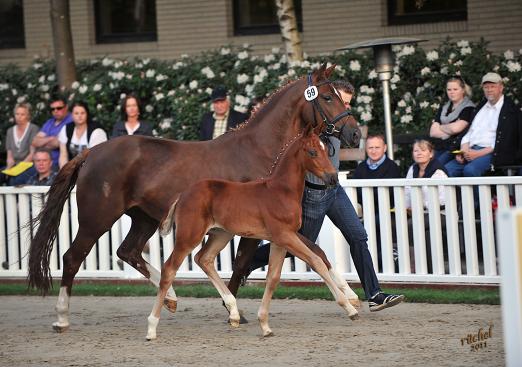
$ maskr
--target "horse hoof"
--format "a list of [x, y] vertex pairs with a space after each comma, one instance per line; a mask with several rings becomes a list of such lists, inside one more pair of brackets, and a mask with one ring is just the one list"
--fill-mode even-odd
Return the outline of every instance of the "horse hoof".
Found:
[[240, 320], [235, 320], [229, 319], [229, 324], [234, 328], [238, 328], [240, 324]]
[[358, 313], [356, 313], [352, 315], [349, 315], [349, 317], [352, 321], [354, 320], [358, 320], [360, 317]]
[[147, 341], [151, 341], [156, 339], [158, 337], [154, 336], [150, 335], [151, 336], [147, 335], [146, 338]]
[[52, 328], [53, 326], [53, 330], [57, 333], [62, 333], [66, 332], [69, 328], [69, 325], [63, 326], [56, 324], [58, 323], [53, 323]]
[[263, 333], [263, 337], [267, 338], [270, 337], [274, 336], [274, 333], [270, 330], [267, 331]]
[[348, 299], [348, 300], [352, 306], [358, 310], [360, 310], [362, 308], [362, 304], [360, 300], [357, 298], [353, 298], [355, 299]]
[[165, 308], [172, 313], [175, 313], [177, 309], [177, 300], [166, 299], [165, 298], [163, 303]]

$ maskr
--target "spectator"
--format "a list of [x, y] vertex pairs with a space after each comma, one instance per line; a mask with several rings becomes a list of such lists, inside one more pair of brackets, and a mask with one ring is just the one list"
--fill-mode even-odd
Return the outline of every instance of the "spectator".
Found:
[[366, 142], [365, 150], [368, 158], [357, 166], [353, 177], [354, 179], [395, 178], [400, 178], [400, 171], [398, 165], [386, 156], [387, 147], [384, 136], [380, 134], [377, 135], [369, 135]]
[[[407, 172], [406, 179], [417, 178], [447, 178], [448, 176], [445, 168], [434, 156], [434, 148], [432, 143], [425, 139], [415, 140], [413, 147], [413, 153], [412, 153], [414, 162]], [[411, 209], [411, 187], [406, 186], [405, 191], [406, 207]], [[445, 205], [444, 187], [439, 185], [439, 201], [441, 206]], [[428, 191], [427, 186], [422, 187], [423, 193], [424, 207], [428, 207]]]
[[482, 176], [491, 166], [517, 165], [522, 163], [522, 113], [509, 96], [503, 96], [503, 81], [499, 74], [491, 72], [482, 77], [482, 87], [485, 98], [477, 107], [469, 130], [462, 139], [460, 148], [461, 153], [445, 165], [446, 169], [451, 177], [463, 176], [468, 177]]
[[[434, 146], [430, 141], [423, 139], [419, 139], [414, 142], [413, 149], [413, 156], [414, 164], [409, 168], [406, 179], [419, 178], [447, 178], [448, 176], [444, 167], [434, 156]], [[431, 246], [429, 226], [429, 214], [425, 211], [423, 216], [425, 225], [425, 231], [424, 233], [426, 244], [427, 264], [428, 272], [432, 272], [431, 250]], [[405, 200], [408, 214], [411, 214], [411, 187], [405, 186]], [[438, 186], [439, 205], [445, 206], [444, 186]], [[428, 208], [428, 190], [427, 186], [422, 186], [423, 200], [423, 207]], [[408, 218], [408, 226], [409, 238], [413, 239], [413, 223], [412, 218]], [[410, 263], [412, 267], [412, 272], [415, 267], [415, 258], [413, 248], [410, 246]], [[441, 212], [441, 223], [443, 234], [446, 230], [445, 221]], [[444, 240], [447, 237], [443, 235]]]
[[60, 168], [76, 155], [80, 153], [86, 148], [91, 148], [107, 140], [107, 135], [104, 130], [100, 128], [97, 124], [92, 121], [87, 105], [82, 102], [75, 102], [72, 107], [73, 124], [69, 124], [63, 127], [58, 136], [58, 139], [60, 143], [60, 151], [59, 162]]
[[441, 164], [445, 164], [454, 158], [451, 152], [460, 149], [461, 140], [468, 130], [475, 106], [469, 98], [471, 89], [460, 76], [454, 76], [447, 81], [446, 90], [448, 101], [440, 107], [432, 123], [430, 130], [430, 136], [435, 148], [435, 156]]
[[121, 106], [121, 121], [116, 122], [111, 135], [111, 139], [119, 136], [130, 135], [141, 135], [152, 136], [152, 127], [146, 122], [139, 120], [141, 109], [141, 104], [137, 96], [130, 94], [123, 99]]
[[72, 122], [72, 115], [68, 112], [68, 108], [64, 97], [55, 94], [51, 99], [50, 108], [53, 117], [46, 121], [32, 142], [32, 146], [37, 149], [40, 148], [50, 150], [54, 169], [58, 169], [59, 164], [60, 144], [58, 140], [58, 134], [64, 126]]
[[223, 134], [229, 129], [234, 127], [246, 120], [248, 116], [235, 110], [230, 108], [230, 102], [227, 95], [227, 90], [222, 86], [218, 86], [212, 91], [211, 96], [213, 111], [208, 113], [203, 116], [200, 126], [200, 140], [209, 140], [214, 139]]
[[[32, 158], [34, 150], [31, 143], [38, 132], [38, 126], [30, 122], [31, 116], [31, 106], [27, 103], [19, 103], [14, 107], [15, 125], [9, 128], [6, 133], [7, 169], [11, 168], [23, 161], [28, 162], [32, 162]], [[8, 179], [8, 185], [21, 185], [26, 183], [30, 176], [36, 172], [32, 167], [16, 176], [13, 176]]]
[[52, 163], [51, 151], [44, 149], [37, 149], [33, 155], [33, 161], [36, 171], [34, 175], [29, 178], [26, 185], [43, 186], [50, 186], [54, 180], [58, 172], [52, 169], [53, 161]]
[[[376, 135], [369, 135], [367, 139], [365, 148], [367, 156], [366, 160], [361, 162], [357, 167], [352, 178], [355, 179], [374, 179], [401, 178], [399, 166], [386, 156], [387, 147], [384, 136], [381, 134]], [[378, 190], [374, 187], [374, 204], [377, 240], [378, 262], [379, 266], [382, 266], [380, 227]], [[357, 188], [358, 202], [362, 204], [362, 189]], [[390, 204], [393, 208], [393, 192], [390, 188]], [[394, 261], [397, 257], [395, 248], [394, 250]], [[394, 217], [392, 214], [391, 218], [394, 222]], [[395, 235], [393, 238], [395, 244]]]

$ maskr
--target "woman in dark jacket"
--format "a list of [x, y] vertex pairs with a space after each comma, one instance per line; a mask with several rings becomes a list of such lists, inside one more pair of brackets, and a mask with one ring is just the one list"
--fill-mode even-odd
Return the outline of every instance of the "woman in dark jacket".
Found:
[[119, 136], [130, 135], [141, 135], [152, 136], [152, 128], [148, 123], [139, 120], [139, 118], [141, 107], [139, 99], [134, 94], [129, 94], [122, 100], [121, 111], [122, 120], [117, 122], [114, 126], [111, 136], [111, 139]]

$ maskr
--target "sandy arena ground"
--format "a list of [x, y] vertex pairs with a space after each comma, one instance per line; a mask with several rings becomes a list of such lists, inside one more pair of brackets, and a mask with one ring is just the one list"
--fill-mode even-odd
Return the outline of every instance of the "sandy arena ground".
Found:
[[[277, 366], [489, 366], [504, 366], [504, 355], [500, 306], [472, 305], [442, 305], [406, 303], [380, 312], [370, 313], [365, 303], [360, 319], [352, 322], [333, 301], [273, 300], [270, 325], [276, 336], [263, 339], [255, 317], [260, 300], [239, 299], [239, 307], [252, 322], [234, 330], [225, 323], [226, 314], [219, 299], [203, 299], [181, 298], [176, 315], [163, 310], [158, 330], [158, 340], [146, 342], [146, 320], [153, 303], [153, 297], [73, 297], [71, 301], [71, 327], [67, 333], [55, 334], [50, 326], [55, 319], [54, 306], [57, 298], [2, 296], [0, 300], [0, 326], [3, 336], [0, 346], [0, 366]], [[487, 332], [493, 323], [492, 335], [480, 349], [473, 352], [465, 340], [468, 334], [477, 334], [481, 328]]]

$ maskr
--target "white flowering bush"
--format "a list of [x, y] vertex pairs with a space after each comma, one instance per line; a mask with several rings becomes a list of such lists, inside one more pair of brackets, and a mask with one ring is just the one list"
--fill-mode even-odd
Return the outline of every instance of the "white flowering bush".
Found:
[[[237, 110], [245, 111], [252, 98], [268, 95], [289, 81], [305, 75], [325, 62], [338, 64], [333, 79], [344, 78], [352, 82], [357, 91], [352, 104], [354, 113], [361, 124], [368, 125], [371, 133], [384, 131], [381, 85], [373, 65], [373, 57], [370, 51], [339, 53], [306, 58], [303, 62], [290, 63], [280, 49], [276, 48], [266, 55], [253, 55], [248, 44], [240, 47], [225, 46], [193, 56], [182, 55], [179, 59], [165, 61], [146, 58], [120, 60], [107, 57], [77, 62], [78, 80], [73, 84], [69, 96], [69, 100], [82, 100], [88, 103], [93, 117], [109, 132], [120, 117], [120, 101], [130, 92], [137, 94], [142, 102], [141, 117], [152, 124], [156, 136], [193, 141], [198, 138], [199, 123], [203, 114], [210, 109], [209, 95], [216, 85], [225, 85], [229, 91], [231, 102]], [[439, 105], [445, 100], [445, 83], [450, 75], [460, 74], [473, 89], [472, 99], [477, 102], [482, 98], [480, 83], [482, 75], [490, 71], [497, 71], [505, 80], [505, 92], [517, 102], [522, 90], [522, 50], [508, 50], [498, 56], [489, 52], [485, 41], [475, 42], [447, 40], [434, 50], [427, 50], [411, 45], [395, 46], [396, 62], [390, 82], [394, 134], [410, 133], [419, 134], [426, 133]], [[50, 95], [56, 88], [57, 81], [53, 61], [35, 60], [31, 67], [23, 70], [12, 65], [0, 66], [0, 134], [5, 137], [5, 132], [13, 123], [13, 108], [17, 102], [30, 102], [33, 107], [33, 122], [40, 125], [51, 116], [48, 108]], [[5, 138], [0, 149], [5, 152]]]

